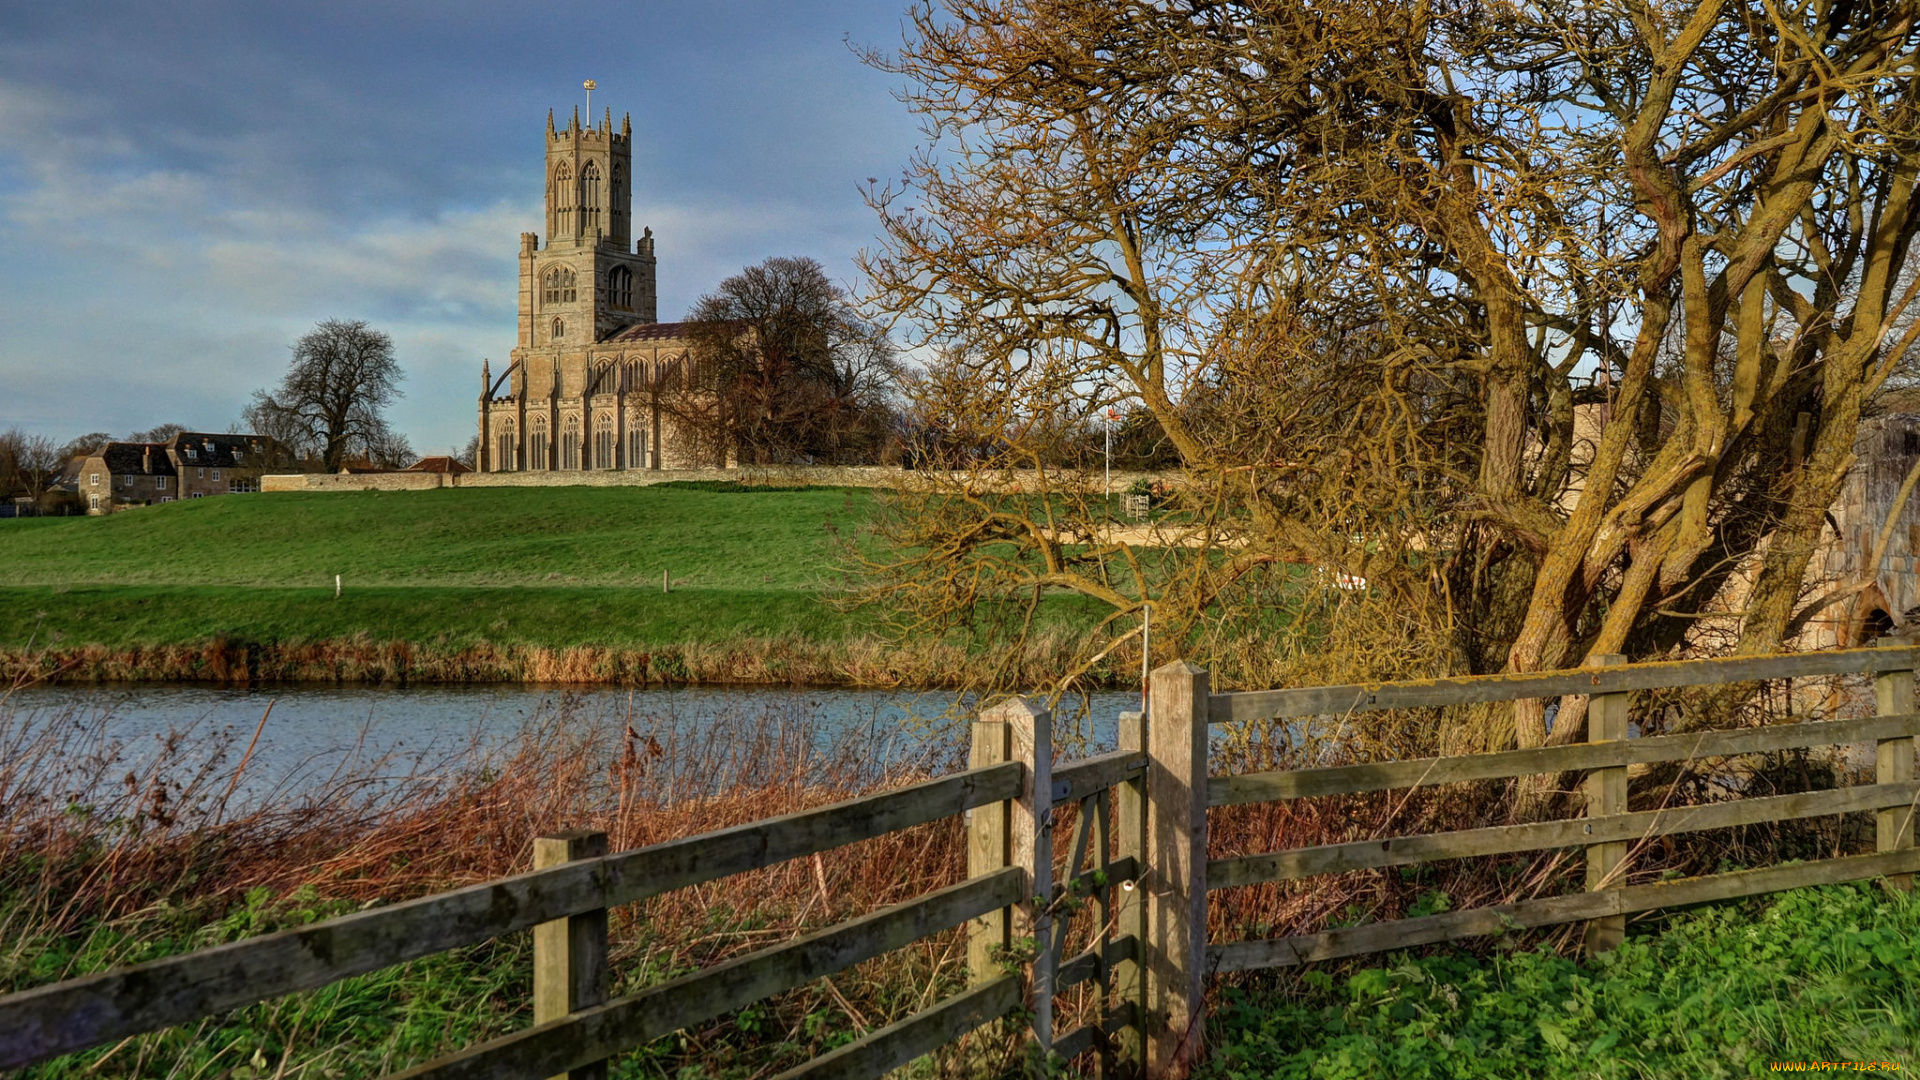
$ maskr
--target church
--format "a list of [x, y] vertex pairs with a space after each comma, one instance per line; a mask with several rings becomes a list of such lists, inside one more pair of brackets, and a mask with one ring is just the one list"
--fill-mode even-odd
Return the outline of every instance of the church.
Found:
[[687, 324], [657, 322], [655, 241], [649, 228], [634, 238], [631, 213], [631, 120], [626, 116], [615, 132], [609, 108], [597, 126], [582, 127], [577, 105], [571, 122], [560, 131], [549, 113], [545, 144], [545, 244], [537, 232], [520, 235], [518, 335], [506, 368], [497, 377], [483, 360], [483, 393], [479, 400], [477, 468], [482, 472], [668, 469], [726, 467], [731, 463], [694, 451], [692, 439], [681, 437], [662, 405], [662, 390], [677, 384], [688, 351]]

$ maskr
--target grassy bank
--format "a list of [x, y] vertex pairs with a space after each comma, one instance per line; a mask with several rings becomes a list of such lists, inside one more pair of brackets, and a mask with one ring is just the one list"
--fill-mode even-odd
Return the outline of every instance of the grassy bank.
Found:
[[[949, 642], [921, 641], [904, 650], [887, 647], [877, 617], [836, 604], [851, 587], [839, 569], [843, 542], [856, 536], [871, 510], [873, 494], [866, 490], [774, 489], [717, 484], [636, 488], [458, 489], [400, 493], [280, 494], [205, 499], [101, 517], [0, 522], [0, 675], [89, 679], [258, 679], [384, 681], [680, 681], [943, 686], [964, 681], [976, 661]], [[1038, 672], [1054, 667], [1076, 620], [1074, 601], [1062, 599], [1050, 613], [1054, 628], [1026, 659]]]
[[1772, 898], [1690, 911], [1647, 926], [1611, 955], [1585, 963], [1551, 953], [1519, 951], [1483, 959], [1461, 954], [1405, 959], [1390, 967], [1361, 969], [1340, 979], [1311, 972], [1285, 989], [1234, 993], [1214, 1024], [1217, 1049], [1203, 1075], [1215, 1078], [1488, 1078], [1594, 1078], [1767, 1076], [1776, 1062], [1879, 1062], [1879, 1073], [1920, 1068], [1920, 900], [1869, 883], [1800, 890]]

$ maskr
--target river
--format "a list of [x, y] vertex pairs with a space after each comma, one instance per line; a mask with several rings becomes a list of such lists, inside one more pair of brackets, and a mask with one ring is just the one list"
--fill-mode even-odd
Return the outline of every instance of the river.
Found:
[[[348, 770], [409, 777], [509, 747], [526, 729], [560, 719], [606, 731], [613, 745], [629, 730], [671, 746], [689, 746], [711, 730], [800, 732], [817, 743], [859, 739], [861, 753], [881, 762], [957, 746], [972, 704], [948, 692], [730, 687], [560, 689], [519, 685], [389, 687], [290, 685], [240, 689], [188, 684], [78, 684], [18, 689], [0, 700], [0, 753], [20, 754], [34, 732], [70, 732], [68, 755], [115, 753], [126, 771], [143, 774], [159, 755], [171, 752], [174, 772], [203, 766], [232, 772], [238, 802], [298, 794]], [[1135, 692], [1105, 692], [1062, 702], [1055, 726], [1069, 756], [1113, 749], [1118, 712], [1139, 707]]]

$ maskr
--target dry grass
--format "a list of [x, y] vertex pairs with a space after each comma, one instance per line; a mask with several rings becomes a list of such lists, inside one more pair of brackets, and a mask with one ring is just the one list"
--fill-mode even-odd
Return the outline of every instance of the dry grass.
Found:
[[[324, 915], [525, 871], [536, 835], [567, 828], [602, 828], [615, 850], [643, 846], [829, 803], [952, 769], [956, 748], [936, 742], [903, 745], [869, 729], [824, 733], [811, 717], [762, 711], [729, 716], [699, 731], [642, 714], [590, 715], [570, 702], [539, 717], [501, 749], [469, 748], [430, 768], [390, 776], [393, 761], [368, 761], [341, 770], [304, 791], [277, 791], [241, 809], [229, 797], [245, 752], [245, 741], [177, 732], [143, 760], [77, 715], [29, 718], [0, 710], [0, 988], [15, 990], [207, 942], [210, 929], [252, 910], [267, 913], [242, 929], [260, 933], [301, 912]], [[613, 913], [614, 978], [619, 993], [952, 883], [964, 876], [964, 837], [955, 819], [912, 829], [807, 859], [675, 892]], [[842, 1033], [875, 1028], [925, 1005], [963, 980], [964, 941], [954, 930], [651, 1049], [629, 1067], [650, 1076], [697, 1064], [711, 1073], [750, 1075], [818, 1051]], [[525, 946], [511, 944], [462, 959], [506, 965], [478, 1032], [455, 1030], [412, 1053], [414, 1060], [527, 1022]], [[360, 1075], [340, 1049], [351, 1030], [287, 1032], [281, 1024], [255, 1036], [291, 1063], [286, 1076], [323, 1059], [332, 1062], [313, 1075]], [[195, 1040], [155, 1035], [116, 1055], [98, 1075], [191, 1075], [204, 1051]], [[409, 1061], [390, 1052], [361, 1063], [375, 1071]], [[237, 1015], [216, 1023], [272, 1028], [274, 1022]], [[45, 1074], [76, 1075], [86, 1066], [70, 1059]]]
[[[0, 680], [51, 682], [193, 681], [232, 684], [291, 682], [390, 684], [516, 683], [635, 686], [683, 684], [956, 688], [983, 682], [988, 671], [1008, 672], [1025, 685], [1043, 685], [1073, 657], [1078, 638], [1062, 630], [1036, 634], [1016, 657], [988, 660], [953, 641], [921, 640], [902, 646], [874, 636], [821, 641], [802, 637], [752, 638], [710, 643], [691, 642], [647, 650], [589, 646], [557, 647], [485, 644], [459, 647], [365, 638], [308, 642], [259, 642], [218, 639], [201, 644], [112, 647], [97, 645], [0, 651]], [[1133, 668], [1103, 670], [1087, 685], [1104, 686], [1129, 682]]]

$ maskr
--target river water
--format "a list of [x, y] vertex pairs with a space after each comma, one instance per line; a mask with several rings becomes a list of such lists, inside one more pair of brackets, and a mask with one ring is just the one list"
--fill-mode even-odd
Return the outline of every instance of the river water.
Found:
[[[291, 685], [237, 689], [185, 684], [119, 685], [24, 687], [0, 700], [0, 752], [19, 748], [29, 733], [62, 730], [85, 736], [69, 744], [118, 754], [128, 772], [140, 772], [170, 745], [174, 770], [211, 760], [223, 771], [238, 766], [235, 797], [246, 802], [306, 791], [347, 770], [410, 776], [505, 747], [530, 727], [565, 717], [569, 723], [601, 727], [615, 744], [627, 730], [657, 737], [670, 746], [689, 745], [709, 729], [802, 731], [815, 742], [862, 739], [860, 752], [883, 762], [938, 750], [952, 757], [974, 705], [950, 692], [732, 687], [558, 689], [513, 685], [384, 687]], [[1113, 749], [1118, 712], [1140, 707], [1137, 692], [1107, 692], [1063, 701], [1055, 712], [1065, 757]]]

